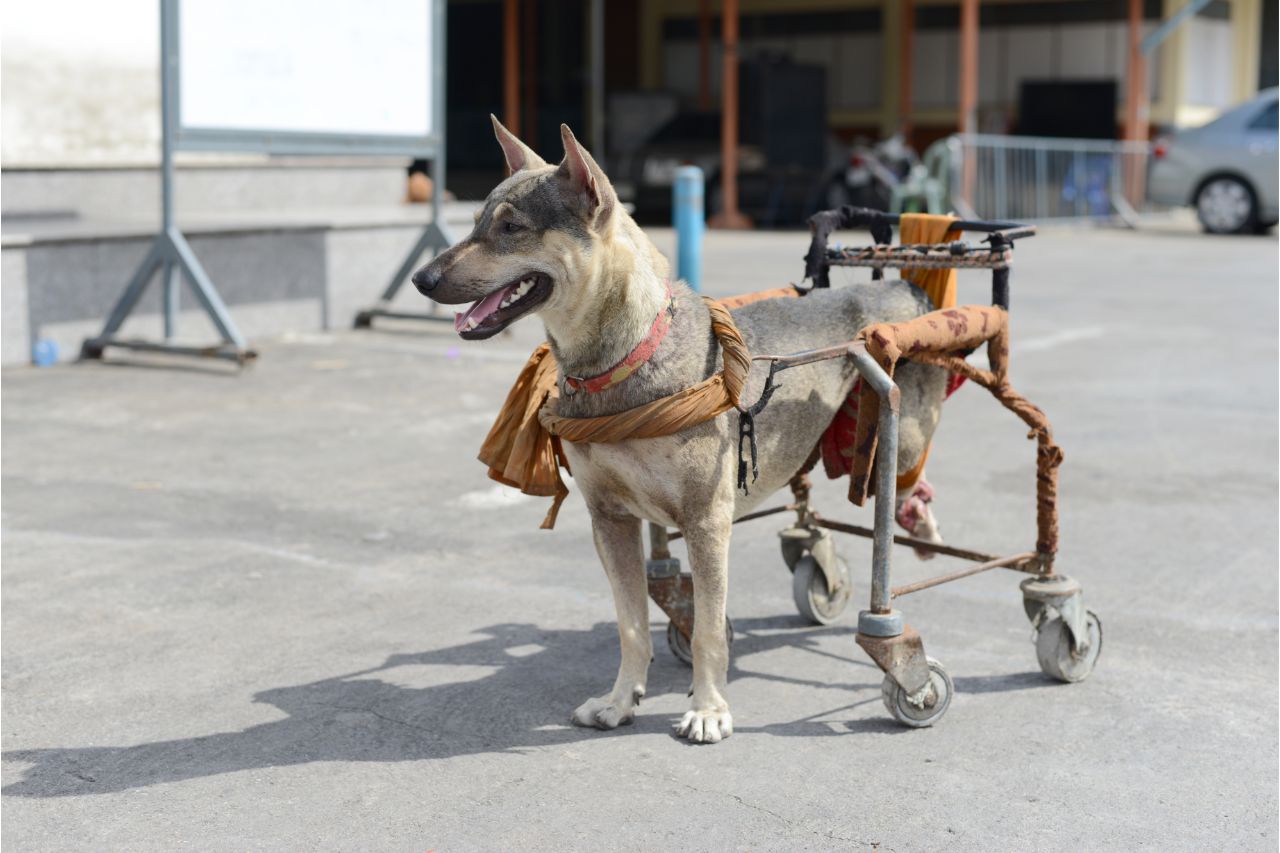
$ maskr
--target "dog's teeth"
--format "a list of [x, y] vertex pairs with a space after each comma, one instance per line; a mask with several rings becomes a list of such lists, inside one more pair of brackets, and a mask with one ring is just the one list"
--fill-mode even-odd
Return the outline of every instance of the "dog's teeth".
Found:
[[509, 306], [531, 290], [535, 282], [532, 278], [523, 281], [501, 301], [499, 308], [505, 308]]
[[478, 321], [473, 318], [469, 318], [467, 322], [464, 327], [464, 330], [470, 330], [476, 328], [478, 325]]

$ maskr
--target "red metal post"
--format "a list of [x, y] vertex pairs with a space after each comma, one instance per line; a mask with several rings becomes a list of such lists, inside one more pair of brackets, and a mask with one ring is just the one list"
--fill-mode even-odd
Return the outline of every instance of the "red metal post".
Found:
[[738, 210], [737, 174], [738, 120], [738, 51], [739, 17], [738, 0], [724, 0], [722, 11], [723, 66], [722, 73], [722, 155], [721, 174], [722, 210], [708, 222], [709, 227], [725, 229], [743, 229], [752, 227], [750, 220]]
[[979, 0], [961, 0], [960, 29], [959, 126], [961, 133], [977, 133], [978, 49]]
[[1125, 139], [1136, 141], [1146, 141], [1148, 133], [1146, 123], [1146, 62], [1141, 48], [1143, 19], [1142, 14], [1143, 0], [1129, 0], [1127, 33], [1128, 45], [1128, 64], [1126, 106]]
[[537, 119], [536, 115], [537, 103], [536, 97], [537, 71], [537, 15], [536, 0], [524, 0], [525, 16], [523, 55], [524, 64], [523, 71], [523, 93], [525, 117], [525, 140], [530, 146], [537, 147]]
[[[1148, 100], [1146, 84], [1146, 60], [1141, 47], [1143, 35], [1143, 0], [1129, 0], [1127, 33], [1128, 41], [1128, 66], [1126, 94], [1126, 111], [1124, 138], [1131, 142], [1146, 142], [1149, 134], [1147, 115], [1148, 111]], [[1124, 159], [1126, 166], [1126, 194], [1130, 203], [1136, 207], [1141, 204], [1145, 191], [1146, 154], [1126, 153]]]
[[[977, 133], [977, 87], [979, 7], [978, 0], [961, 0], [959, 39], [960, 43], [959, 106], [959, 129], [962, 134]], [[961, 171], [961, 194], [966, 203], [973, 205], [976, 182], [976, 164], [971, 153], [967, 152], [963, 159]]]
[[898, 120], [899, 131], [907, 144], [911, 144], [913, 101], [913, 64], [915, 13], [915, 0], [901, 0], [901, 11], [899, 57], [899, 97]]

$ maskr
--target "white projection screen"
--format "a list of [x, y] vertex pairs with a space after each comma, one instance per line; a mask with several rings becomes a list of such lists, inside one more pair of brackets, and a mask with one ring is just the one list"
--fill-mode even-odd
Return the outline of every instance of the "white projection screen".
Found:
[[178, 149], [250, 151], [278, 154], [398, 154], [429, 157], [440, 143], [443, 120], [443, 37], [436, 7], [442, 0], [175, 0], [165, 0], [174, 4], [174, 32], [166, 33], [173, 76], [172, 105], [176, 107], [175, 142]]

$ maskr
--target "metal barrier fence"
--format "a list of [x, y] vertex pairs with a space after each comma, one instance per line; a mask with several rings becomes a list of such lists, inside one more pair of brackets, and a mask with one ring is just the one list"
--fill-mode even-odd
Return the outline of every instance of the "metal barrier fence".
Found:
[[1121, 219], [1129, 222], [1145, 205], [1145, 177], [1151, 144], [1140, 142], [972, 134], [952, 136], [944, 142], [951, 154], [949, 174], [952, 205], [962, 216], [1039, 222], [1056, 219]]

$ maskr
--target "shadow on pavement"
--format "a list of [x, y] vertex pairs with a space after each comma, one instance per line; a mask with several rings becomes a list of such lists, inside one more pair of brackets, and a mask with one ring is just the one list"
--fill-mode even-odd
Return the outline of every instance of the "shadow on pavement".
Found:
[[[106, 793], [245, 770], [329, 761], [415, 761], [481, 753], [508, 752], [612, 736], [567, 724], [572, 707], [610, 684], [617, 658], [617, 635], [613, 624], [601, 623], [586, 631], [542, 629], [529, 624], [500, 624], [477, 631], [480, 639], [435, 651], [392, 655], [380, 666], [311, 683], [272, 689], [256, 694], [254, 701], [277, 707], [286, 717], [238, 731], [119, 747], [80, 747], [10, 750], [4, 760], [32, 763], [20, 780], [2, 789], [7, 796], [52, 797]], [[738, 731], [784, 736], [806, 736], [902, 730], [888, 719], [818, 722], [814, 719], [879, 700], [879, 674], [869, 662], [817, 648], [817, 639], [832, 633], [850, 635], [849, 627], [812, 628], [795, 617], [737, 621], [734, 662], [782, 646], [827, 656], [875, 671], [868, 683], [837, 685], [735, 668], [730, 678], [759, 678], [793, 684], [873, 690], [873, 697], [798, 720]], [[650, 675], [650, 695], [687, 692], [691, 672], [668, 655], [661, 631], [655, 631], [655, 662]], [[412, 687], [414, 667], [452, 667], [466, 680]], [[633, 725], [613, 733], [668, 731], [677, 718], [642, 713]], [[1015, 675], [988, 689], [1018, 689], [1032, 684]], [[433, 683], [449, 676], [449, 670], [427, 669]], [[966, 688], [980, 693], [984, 688], [974, 683]]]
[[995, 693], [1059, 686], [1061, 682], [1052, 681], [1038, 670], [989, 676], [957, 677], [953, 679], [958, 693], [972, 694]]

